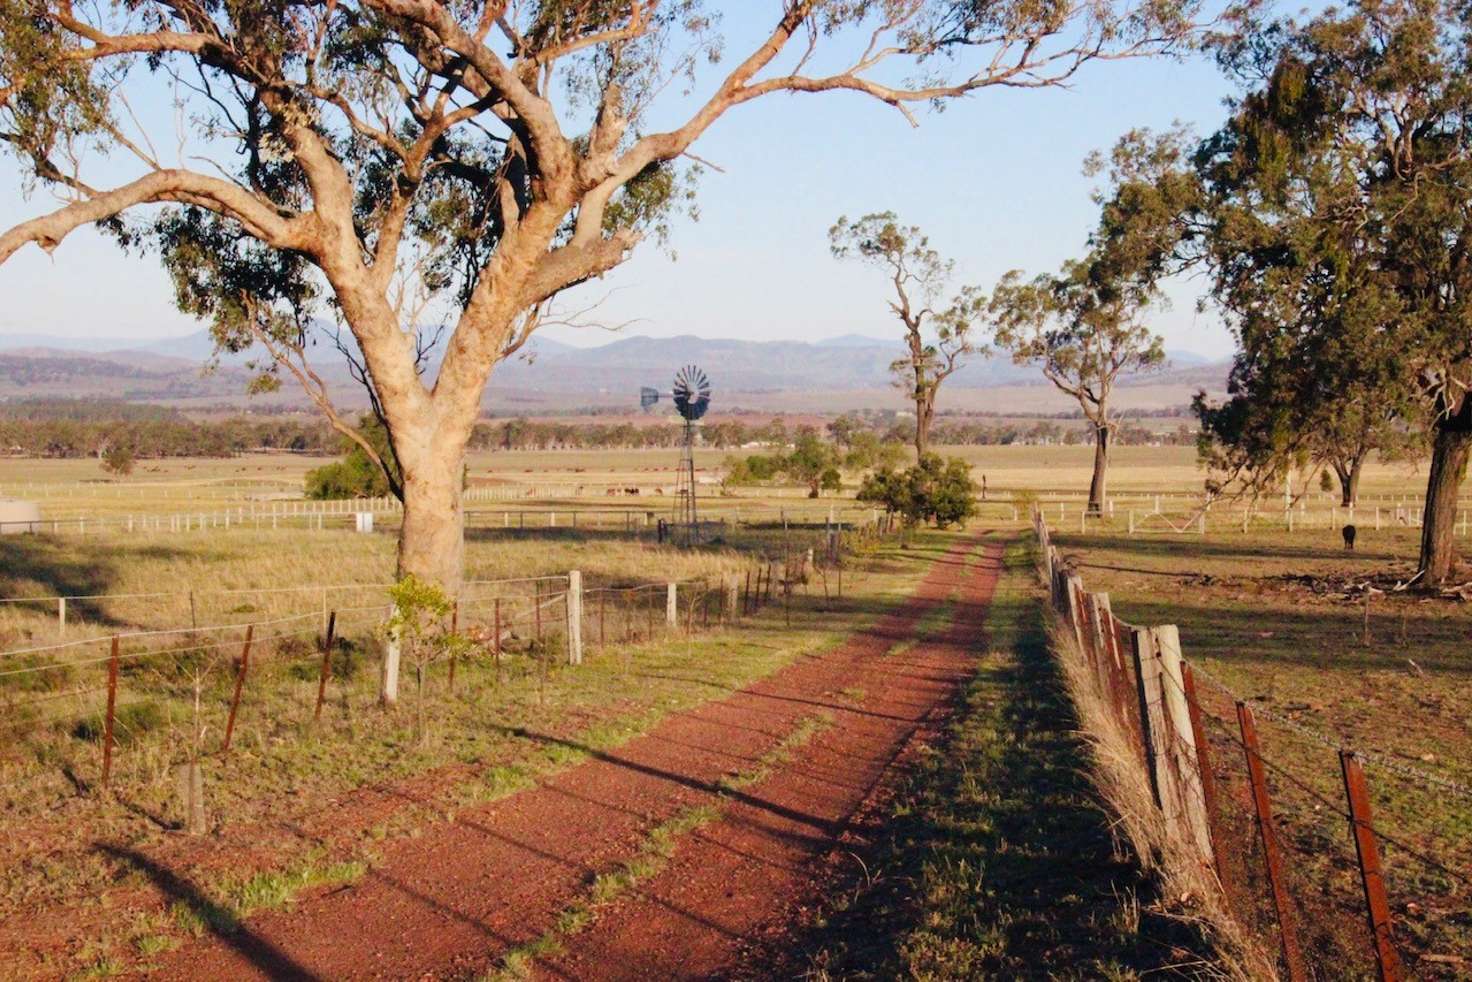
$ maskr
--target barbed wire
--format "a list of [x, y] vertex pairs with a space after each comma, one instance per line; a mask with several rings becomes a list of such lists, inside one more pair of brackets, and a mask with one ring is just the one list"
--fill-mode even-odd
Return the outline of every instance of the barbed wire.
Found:
[[1376, 750], [1357, 749], [1345, 746], [1344, 741], [1323, 733], [1269, 707], [1263, 701], [1241, 696], [1194, 661], [1191, 666], [1194, 673], [1222, 694], [1237, 702], [1246, 703], [1265, 718], [1295, 732], [1300, 736], [1336, 752], [1350, 751], [1365, 762], [1394, 773], [1405, 779], [1434, 787], [1472, 802], [1472, 786], [1392, 759]]
[[[236, 631], [249, 627], [266, 627], [308, 618], [320, 617], [319, 610], [261, 621], [194, 627], [187, 627], [117, 633], [43, 646], [10, 650], [0, 653], [0, 658], [47, 652], [82, 646], [109, 643], [115, 638], [122, 642], [142, 638], [179, 634], [206, 633], [217, 631]], [[36, 670], [36, 666], [7, 672], [0, 671], [0, 675], [21, 673]]]

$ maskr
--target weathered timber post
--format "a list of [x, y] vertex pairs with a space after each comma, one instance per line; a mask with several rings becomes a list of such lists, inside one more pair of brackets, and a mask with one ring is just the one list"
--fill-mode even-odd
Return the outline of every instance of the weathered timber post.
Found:
[[583, 644], [582, 631], [583, 609], [583, 581], [581, 571], [573, 570], [568, 573], [568, 590], [566, 599], [568, 665], [579, 665], [583, 664]]
[[[387, 638], [382, 669], [380, 704], [386, 708], [393, 708], [397, 705], [399, 671], [401, 656], [400, 639], [398, 631], [391, 631]], [[390, 616], [392, 616], [392, 607], [390, 607]]]
[[678, 598], [676, 581], [667, 582], [665, 612], [666, 626], [671, 629], [678, 628]]
[[1213, 865], [1214, 859], [1206, 802], [1198, 766], [1197, 747], [1187, 695], [1178, 629], [1174, 624], [1155, 628], [1161, 667], [1163, 703], [1167, 711], [1172, 734], [1171, 746], [1176, 750], [1175, 761], [1182, 807], [1200, 857], [1206, 865]]
[[724, 598], [722, 618], [724, 622], [728, 622], [737, 616], [740, 588], [739, 577], [735, 572], [724, 574]]
[[1142, 751], [1154, 801], [1163, 811], [1168, 795], [1164, 777], [1166, 772], [1163, 763], [1163, 740], [1165, 729], [1161, 703], [1158, 696], [1160, 689], [1160, 661], [1156, 654], [1154, 633], [1148, 628], [1134, 628], [1131, 633], [1141, 731]]
[[1196, 754], [1196, 765], [1212, 849], [1213, 865], [1219, 882], [1225, 891], [1225, 868], [1220, 852], [1221, 837], [1216, 818], [1216, 790], [1215, 775], [1211, 765], [1207, 740], [1195, 682], [1195, 675], [1190, 663], [1183, 660], [1181, 664], [1182, 678]]

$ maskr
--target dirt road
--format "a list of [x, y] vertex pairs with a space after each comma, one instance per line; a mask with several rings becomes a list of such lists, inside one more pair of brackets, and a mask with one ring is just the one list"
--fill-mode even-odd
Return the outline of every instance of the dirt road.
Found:
[[[894, 771], [896, 762], [919, 734], [939, 726], [973, 669], [986, 607], [1000, 566], [1000, 546], [959, 539], [930, 569], [907, 602], [831, 650], [807, 658], [739, 692], [667, 719], [648, 734], [549, 778], [539, 786], [434, 825], [417, 838], [394, 841], [363, 881], [251, 919], [234, 933], [197, 942], [160, 959], [149, 978], [380, 978], [471, 977], [502, 965], [508, 953], [520, 952], [535, 975], [551, 978], [660, 978], [713, 976], [734, 969], [742, 951], [818, 895], [820, 859], [843, 847], [846, 825]], [[631, 858], [648, 854], [650, 831], [702, 809], [712, 819], [678, 837], [661, 867], [615, 900], [593, 904], [589, 893], [599, 875], [626, 868]], [[917, 637], [920, 626], [949, 599], [948, 624]]]

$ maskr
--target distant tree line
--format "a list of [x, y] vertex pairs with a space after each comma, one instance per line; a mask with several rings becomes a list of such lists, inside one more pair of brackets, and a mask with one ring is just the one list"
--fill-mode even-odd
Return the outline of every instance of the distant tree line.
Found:
[[[639, 425], [627, 422], [614, 424], [530, 420], [517, 418], [478, 423], [470, 447], [477, 450], [649, 449], [678, 447], [683, 438], [680, 424]], [[1050, 417], [1022, 420], [1004, 420], [991, 417], [937, 416], [929, 431], [932, 445], [1085, 444], [1093, 439], [1091, 427], [1083, 420], [1069, 417]], [[746, 447], [785, 448], [793, 445], [804, 428], [789, 425], [780, 417], [758, 424], [732, 420], [709, 421], [699, 428], [700, 445], [717, 449], [736, 449]], [[871, 439], [883, 444], [913, 442], [913, 421], [892, 415], [862, 416], [851, 412], [832, 421], [826, 427], [827, 436], [846, 454], [853, 449], [854, 439]], [[1122, 445], [1164, 444], [1191, 446], [1196, 442], [1195, 428], [1181, 424], [1171, 431], [1153, 431], [1135, 423], [1120, 422], [1111, 440]]]
[[[103, 458], [111, 451], [125, 450], [135, 461], [166, 457], [223, 457], [264, 449], [333, 456], [341, 452], [341, 436], [324, 422], [297, 416], [238, 416], [202, 420], [168, 407], [108, 400], [55, 399], [0, 404], [0, 454], [63, 458]], [[683, 438], [679, 423], [598, 423], [514, 418], [480, 422], [470, 445], [475, 450], [674, 449]], [[932, 428], [932, 442], [939, 445], [1083, 444], [1091, 438], [1083, 420], [1055, 417], [1018, 420], [991, 416], [938, 416]], [[908, 444], [913, 436], [913, 422], [892, 413], [849, 414], [833, 419], [822, 434], [835, 445], [845, 469], [863, 469], [868, 466], [850, 459], [871, 457], [881, 445]], [[785, 453], [806, 430], [779, 417], [760, 423], [721, 419], [703, 424], [698, 435], [702, 446], [715, 449], [764, 448]], [[1194, 444], [1196, 433], [1182, 424], [1172, 431], [1153, 432], [1136, 424], [1122, 423], [1114, 439], [1117, 444]]]
[[63, 458], [108, 457], [121, 460], [120, 451], [134, 460], [167, 457], [225, 457], [255, 450], [277, 450], [307, 453], [334, 453], [341, 439], [328, 425], [317, 420], [284, 418], [256, 419], [241, 417], [201, 421], [162, 407], [79, 400], [53, 400], [0, 405], [0, 452], [12, 455]]

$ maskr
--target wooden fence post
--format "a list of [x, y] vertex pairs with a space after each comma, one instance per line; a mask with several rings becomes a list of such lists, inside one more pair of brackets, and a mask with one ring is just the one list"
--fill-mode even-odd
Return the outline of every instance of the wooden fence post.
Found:
[[325, 697], [325, 689], [331, 675], [331, 656], [335, 638], [335, 625], [336, 611], [331, 611], [328, 618], [327, 627], [324, 639], [323, 653], [319, 676], [319, 688], [314, 713], [314, 721], [320, 720], [320, 716]]
[[108, 689], [104, 730], [102, 781], [104, 787], [109, 786], [114, 738], [114, 727], [119, 657], [119, 640], [117, 636], [112, 636], [108, 672]]
[[678, 627], [678, 588], [676, 582], [667, 582], [666, 594], [665, 617], [667, 628], [674, 629]]
[[1296, 982], [1307, 978], [1293, 924], [1292, 915], [1260, 752], [1253, 713], [1246, 703], [1239, 701], [1236, 705], [1261, 844], [1280, 933], [1282, 952], [1290, 980]]
[[1198, 766], [1198, 751], [1184, 679], [1183, 662], [1178, 630], [1175, 625], [1163, 625], [1155, 629], [1161, 666], [1162, 701], [1167, 713], [1170, 729], [1169, 747], [1173, 749], [1172, 760], [1182, 807], [1200, 857], [1207, 866], [1214, 864], [1214, 857], [1205, 796]]
[[1160, 689], [1160, 663], [1155, 651], [1154, 633], [1148, 628], [1132, 628], [1131, 633], [1141, 731], [1142, 750], [1155, 804], [1163, 810], [1167, 796], [1162, 778], [1164, 773], [1161, 748], [1161, 739], [1165, 733], [1161, 702], [1158, 696]]
[[1215, 776], [1210, 763], [1208, 743], [1204, 730], [1193, 670], [1189, 662], [1183, 661], [1181, 665], [1183, 683], [1196, 753], [1196, 762], [1208, 831], [1212, 847], [1213, 864], [1219, 881], [1225, 890], [1224, 866], [1220, 854], [1221, 839], [1216, 818], [1216, 791]]
[[236, 733], [236, 714], [240, 707], [240, 693], [246, 686], [246, 672], [250, 667], [250, 637], [256, 633], [256, 624], [246, 624], [246, 645], [240, 649], [240, 670], [236, 674], [236, 695], [230, 699], [230, 717], [225, 722], [225, 744], [221, 749], [230, 750], [230, 740]]
[[579, 665], [583, 664], [583, 643], [582, 632], [583, 610], [583, 583], [581, 571], [573, 570], [568, 573], [568, 589], [566, 600], [568, 665]]
[[1075, 640], [1080, 650], [1087, 658], [1090, 654], [1087, 645], [1087, 640], [1083, 614], [1084, 602], [1084, 591], [1081, 577], [1074, 573], [1068, 573], [1064, 583], [1065, 591], [1064, 595], [1067, 606], [1067, 619], [1073, 630]]
[[1399, 982], [1403, 975], [1403, 970], [1394, 942], [1389, 904], [1385, 888], [1378, 848], [1372, 824], [1371, 808], [1366, 780], [1359, 760], [1352, 751], [1340, 750], [1340, 757], [1345, 788], [1350, 810], [1351, 830], [1354, 840], [1379, 975], [1382, 982]]

